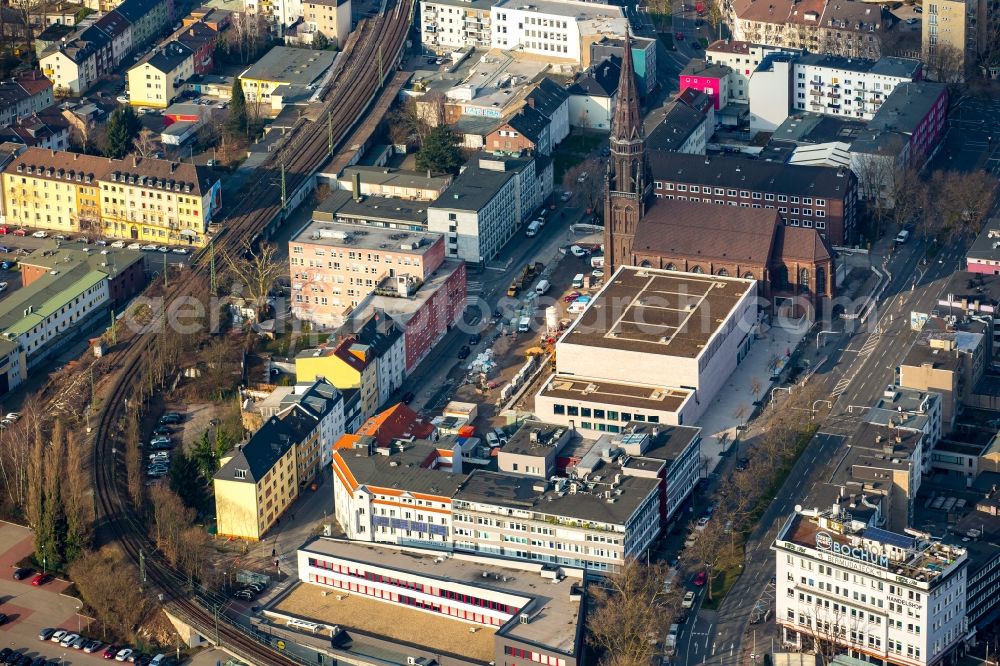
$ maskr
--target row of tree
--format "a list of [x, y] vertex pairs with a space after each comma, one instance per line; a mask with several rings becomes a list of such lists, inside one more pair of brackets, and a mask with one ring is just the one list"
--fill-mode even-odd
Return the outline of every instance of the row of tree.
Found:
[[40, 422], [36, 425], [30, 463], [28, 468], [26, 514], [29, 526], [35, 531], [35, 560], [52, 569], [61, 569], [81, 555], [90, 546], [92, 534], [93, 507], [89, 492], [89, 482], [86, 477], [87, 459], [84, 442], [73, 431], [67, 432], [61, 419], [56, 419], [48, 433]]

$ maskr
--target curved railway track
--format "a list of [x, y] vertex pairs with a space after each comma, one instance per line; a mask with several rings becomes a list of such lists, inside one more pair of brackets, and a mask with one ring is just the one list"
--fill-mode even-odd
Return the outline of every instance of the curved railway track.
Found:
[[[247, 242], [253, 242], [272, 220], [284, 214], [281, 189], [273, 180], [284, 164], [286, 192], [295, 192], [329, 156], [331, 128], [334, 148], [346, 138], [390, 75], [404, 45], [411, 20], [413, 0], [395, 0], [376, 17], [362, 22], [352, 49], [340, 56], [347, 59], [324, 96], [324, 103], [314, 120], [302, 119], [271, 157], [251, 176], [224, 218], [224, 226], [213, 242], [222, 252], [237, 252]], [[94, 484], [98, 507], [98, 526], [108, 532], [131, 560], [144, 563], [145, 584], [158, 591], [165, 606], [204, 635], [249, 662], [266, 666], [290, 666], [298, 661], [260, 641], [245, 628], [217, 611], [226, 600], [192, 584], [157, 555], [148, 534], [149, 526], [141, 523], [128, 499], [123, 469], [118, 463], [115, 445], [127, 400], [139, 378], [143, 362], [156, 337], [154, 332], [132, 337], [119, 352], [122, 365], [99, 416], [95, 435], [94, 458]], [[165, 295], [166, 302], [184, 297], [205, 298], [209, 292], [209, 269], [205, 251], [197, 255], [188, 274]], [[159, 325], [165, 325], [163, 314], [159, 314]]]

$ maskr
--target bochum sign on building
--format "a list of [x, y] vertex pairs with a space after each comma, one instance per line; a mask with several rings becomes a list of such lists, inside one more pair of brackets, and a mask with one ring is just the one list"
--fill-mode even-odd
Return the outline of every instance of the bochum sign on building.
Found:
[[826, 532], [818, 532], [816, 536], [816, 545], [818, 549], [825, 550], [839, 556], [856, 560], [884, 568], [889, 568], [889, 556], [871, 549], [841, 544], [833, 539], [832, 535]]

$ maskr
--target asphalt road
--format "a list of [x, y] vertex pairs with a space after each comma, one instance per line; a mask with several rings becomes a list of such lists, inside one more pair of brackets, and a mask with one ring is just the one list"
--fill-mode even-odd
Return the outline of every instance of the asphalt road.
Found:
[[[684, 664], [748, 664], [747, 655], [754, 641], [759, 652], [770, 651], [772, 637], [776, 637], [772, 578], [775, 570], [774, 556], [770, 549], [777, 532], [798, 503], [802, 502], [816, 484], [828, 481], [839, 458], [836, 454], [846, 438], [862, 420], [864, 411], [855, 407], [869, 407], [892, 380], [896, 366], [907, 352], [917, 334], [909, 329], [909, 312], [913, 310], [925, 312], [932, 310], [945, 287], [945, 279], [958, 268], [964, 255], [961, 244], [952, 245], [925, 267], [918, 261], [924, 250], [918, 241], [895, 250], [887, 265], [892, 276], [877, 313], [872, 318], [878, 325], [867, 326], [853, 335], [841, 334], [826, 341], [830, 358], [814, 377], [833, 403], [833, 409], [789, 475], [788, 479], [764, 514], [747, 544], [747, 557], [744, 572], [728, 595], [719, 613], [702, 612], [688, 635], [682, 636]], [[750, 625], [751, 612], [759, 599], [772, 611], [767, 621], [758, 625]]]

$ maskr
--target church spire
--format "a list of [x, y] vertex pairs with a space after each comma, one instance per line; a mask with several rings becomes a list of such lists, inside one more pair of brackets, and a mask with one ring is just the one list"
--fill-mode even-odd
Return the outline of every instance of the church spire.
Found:
[[617, 99], [612, 130], [612, 138], [620, 141], [641, 140], [643, 136], [642, 124], [639, 106], [639, 97], [635, 79], [630, 33], [626, 30]]

